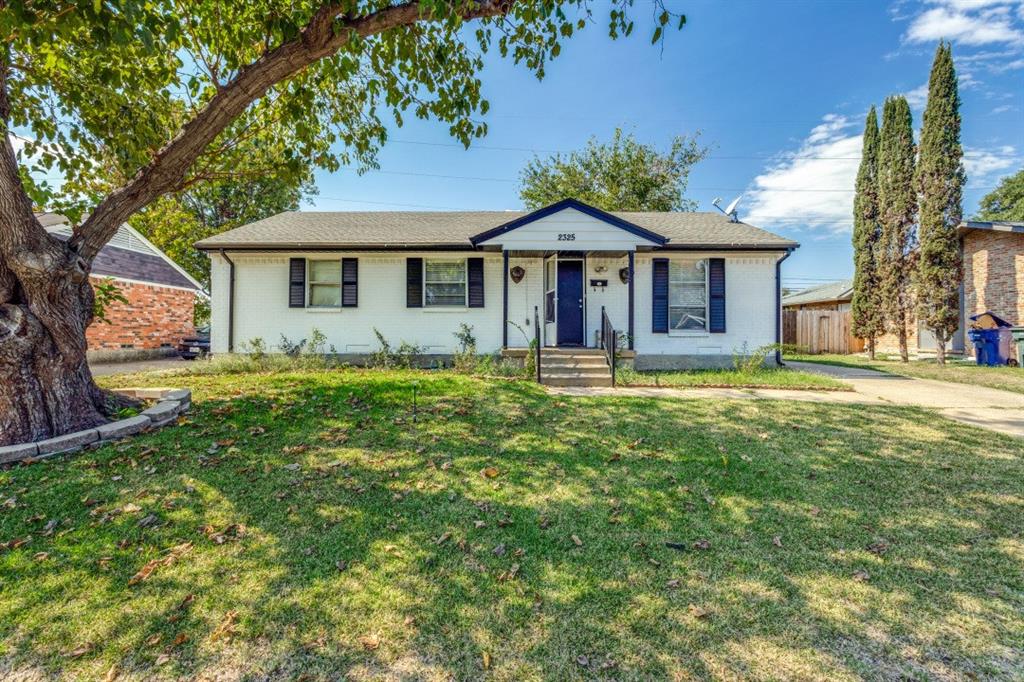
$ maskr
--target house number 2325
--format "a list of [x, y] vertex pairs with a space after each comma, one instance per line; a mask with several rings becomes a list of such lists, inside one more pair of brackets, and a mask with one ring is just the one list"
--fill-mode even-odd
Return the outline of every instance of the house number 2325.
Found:
[[575, 241], [576, 237], [575, 233], [559, 233], [557, 237], [558, 241]]

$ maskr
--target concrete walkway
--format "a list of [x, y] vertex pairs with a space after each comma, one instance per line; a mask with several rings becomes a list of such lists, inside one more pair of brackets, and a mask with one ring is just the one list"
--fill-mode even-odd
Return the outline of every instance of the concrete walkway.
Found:
[[187, 361], [177, 357], [170, 357], [126, 362], [96, 363], [90, 363], [90, 370], [94, 376], [98, 376], [144, 372], [173, 369], [187, 369], [192, 361]]
[[552, 392], [567, 395], [627, 395], [647, 397], [699, 399], [703, 398], [796, 400], [848, 404], [877, 404], [920, 407], [937, 411], [944, 417], [983, 428], [1024, 438], [1024, 395], [1011, 392], [971, 385], [950, 383], [892, 375], [868, 369], [789, 361], [787, 365], [795, 369], [832, 376], [850, 384], [853, 392], [779, 389], [741, 389], [621, 387], [617, 388], [550, 388]]

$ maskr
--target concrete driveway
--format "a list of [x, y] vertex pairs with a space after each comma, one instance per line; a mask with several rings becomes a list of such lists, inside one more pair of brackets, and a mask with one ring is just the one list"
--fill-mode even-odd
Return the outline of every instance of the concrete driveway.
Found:
[[947, 418], [1024, 438], [1024, 394], [979, 386], [897, 376], [864, 368], [852, 368], [815, 363], [790, 361], [786, 364], [795, 369], [832, 376], [851, 384], [857, 394], [870, 401], [935, 409]]
[[835, 377], [849, 384], [853, 392], [779, 389], [714, 389], [708, 388], [686, 389], [635, 387], [607, 388], [567, 388], [550, 390], [568, 395], [632, 395], [646, 397], [712, 398], [799, 400], [818, 402], [899, 405], [931, 409], [950, 419], [1013, 436], [1024, 437], [1024, 394], [971, 385], [950, 383], [892, 375], [868, 369], [844, 367], [804, 362], [786, 361], [791, 368]]
[[189, 361], [176, 357], [169, 357], [156, 359], [114, 363], [98, 363], [90, 364], [90, 368], [94, 376], [101, 376], [119, 374], [125, 374], [174, 369], [186, 369], [196, 361]]

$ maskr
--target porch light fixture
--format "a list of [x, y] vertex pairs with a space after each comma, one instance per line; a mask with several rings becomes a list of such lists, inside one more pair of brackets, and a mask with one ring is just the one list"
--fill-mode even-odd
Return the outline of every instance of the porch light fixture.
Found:
[[521, 266], [517, 266], [512, 267], [509, 271], [510, 277], [512, 281], [516, 284], [520, 283], [526, 274], [525, 269]]
[[619, 275], [620, 279], [623, 284], [628, 284], [629, 280], [629, 267], [624, 267], [619, 269]]

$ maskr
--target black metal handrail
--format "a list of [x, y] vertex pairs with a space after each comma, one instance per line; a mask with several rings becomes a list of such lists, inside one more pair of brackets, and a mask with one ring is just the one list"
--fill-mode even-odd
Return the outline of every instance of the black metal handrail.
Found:
[[601, 347], [604, 351], [610, 367], [612, 386], [615, 386], [616, 378], [617, 334], [606, 313], [604, 306], [601, 307], [601, 324], [600, 339]]
[[542, 383], [541, 376], [541, 331], [538, 306], [535, 306], [534, 313], [534, 324], [535, 330], [534, 343], [536, 379], [537, 383]]

